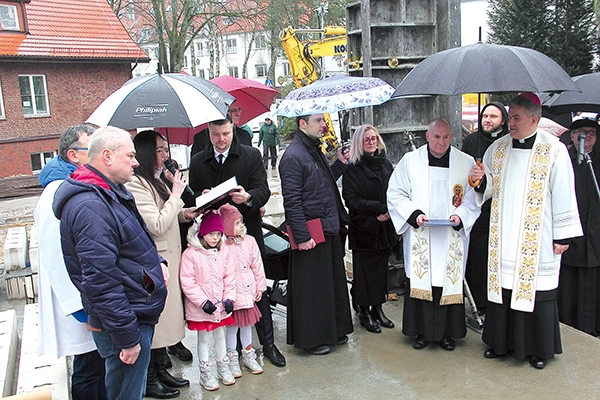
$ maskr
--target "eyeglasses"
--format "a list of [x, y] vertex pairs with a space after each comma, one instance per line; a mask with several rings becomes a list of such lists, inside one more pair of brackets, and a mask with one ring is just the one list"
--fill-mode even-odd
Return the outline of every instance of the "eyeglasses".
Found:
[[241, 112], [243, 110], [240, 108], [232, 108], [228, 110], [233, 114], [234, 113], [236, 113]]
[[88, 151], [88, 148], [86, 147], [72, 147], [74, 148], [70, 148], [70, 149], [78, 151]]
[[157, 153], [162, 153], [167, 154], [169, 153], [169, 149], [168, 148], [160, 147], [156, 149]]
[[369, 143], [377, 143], [378, 139], [377, 135], [372, 137], [364, 137], [363, 142], [368, 144]]
[[597, 132], [596, 129], [580, 129], [575, 132], [579, 134], [583, 133], [587, 135], [594, 136], [596, 136]]

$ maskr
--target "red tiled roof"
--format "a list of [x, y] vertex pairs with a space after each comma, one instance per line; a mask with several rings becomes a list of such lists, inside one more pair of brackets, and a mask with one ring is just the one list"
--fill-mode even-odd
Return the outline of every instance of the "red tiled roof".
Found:
[[12, 57], [23, 58], [99, 59], [111, 59], [128, 60], [140, 62], [148, 62], [149, 58], [131, 38], [111, 8], [106, 0], [31, 0], [29, 4], [25, 4], [28, 33], [13, 33], [1, 32], [0, 37], [0, 58]]

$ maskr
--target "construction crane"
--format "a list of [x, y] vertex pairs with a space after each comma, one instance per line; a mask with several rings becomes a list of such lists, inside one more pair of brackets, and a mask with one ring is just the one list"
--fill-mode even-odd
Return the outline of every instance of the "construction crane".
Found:
[[[290, 65], [290, 71], [296, 87], [304, 87], [324, 77], [323, 69], [319, 59], [326, 56], [345, 55], [347, 45], [346, 28], [342, 26], [326, 26], [321, 29], [296, 29], [289, 27], [284, 30], [281, 35], [282, 46]], [[323, 151], [326, 153], [335, 150], [339, 145], [332, 122], [329, 114], [325, 114], [325, 118], [328, 127], [328, 131], [324, 133], [322, 140], [323, 146]], [[316, 39], [310, 38], [302, 41], [298, 38], [297, 34], [320, 34], [322, 38]]]

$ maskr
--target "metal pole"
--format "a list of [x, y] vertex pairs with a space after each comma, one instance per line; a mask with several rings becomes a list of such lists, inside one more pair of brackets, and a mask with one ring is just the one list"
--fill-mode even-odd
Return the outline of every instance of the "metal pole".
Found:
[[[361, 0], [361, 9], [360, 13], [361, 17], [361, 50], [363, 63], [363, 76], [368, 77], [372, 77], [372, 66], [371, 43], [371, 21], [370, 0]], [[374, 118], [373, 107], [371, 106], [365, 108], [365, 121], [362, 123], [373, 125], [374, 123]]]

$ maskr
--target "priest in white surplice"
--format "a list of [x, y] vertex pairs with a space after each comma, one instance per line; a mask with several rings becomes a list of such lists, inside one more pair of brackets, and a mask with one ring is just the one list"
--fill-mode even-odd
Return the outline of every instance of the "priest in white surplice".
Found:
[[403, 335], [416, 336], [413, 342], [414, 349], [422, 349], [431, 341], [439, 342], [444, 350], [453, 350], [455, 346], [454, 338], [462, 338], [466, 335], [465, 312], [463, 301], [463, 284], [469, 233], [480, 212], [473, 189], [468, 185], [468, 176], [474, 161], [472, 157], [450, 146], [453, 135], [447, 121], [440, 118], [430, 123], [426, 136], [428, 145], [406, 154], [400, 161], [391, 176], [387, 193], [388, 209], [397, 233], [403, 235], [405, 265], [407, 278], [407, 295], [404, 300], [403, 323]]
[[493, 143], [485, 153], [482, 166], [473, 167], [472, 174], [475, 179], [486, 177], [477, 189], [479, 202], [492, 197], [490, 226], [488, 273], [488, 304], [482, 340], [490, 347], [483, 355], [487, 358], [496, 358], [511, 352], [519, 360], [529, 359], [531, 366], [540, 369], [544, 368], [547, 360], [562, 352], [556, 299], [561, 255], [568, 247], [570, 238], [582, 235], [576, 200], [573, 171], [566, 147], [554, 136], [538, 128], [541, 112], [539, 97], [531, 93], [523, 93], [509, 104], [509, 134]]

